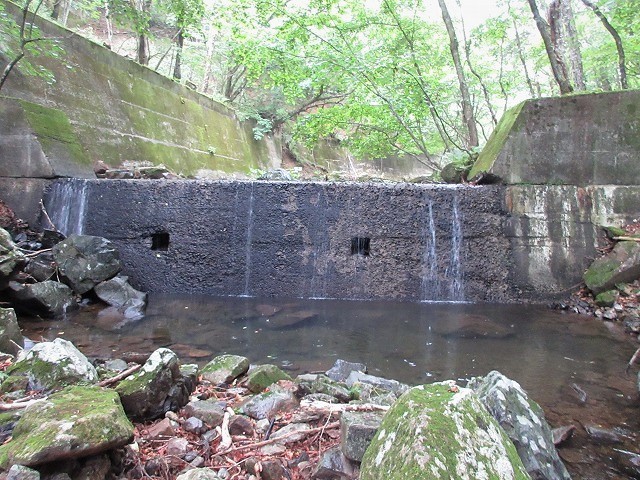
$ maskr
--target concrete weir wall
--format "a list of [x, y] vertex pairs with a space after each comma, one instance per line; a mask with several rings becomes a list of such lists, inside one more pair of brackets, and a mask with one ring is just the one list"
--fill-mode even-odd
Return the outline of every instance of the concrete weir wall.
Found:
[[[274, 296], [361, 299], [504, 301], [515, 300], [509, 286], [509, 242], [502, 232], [505, 216], [502, 187], [463, 187], [329, 183], [72, 180], [59, 182], [50, 193], [46, 204], [56, 223], [67, 225], [68, 230], [103, 236], [112, 240], [120, 251], [127, 275], [136, 287], [153, 292], [178, 292], [223, 295]], [[59, 195], [64, 189], [77, 202], [83, 197], [84, 205], [65, 210], [65, 215], [73, 217], [72, 221], [60, 219], [60, 214], [69, 203]]]

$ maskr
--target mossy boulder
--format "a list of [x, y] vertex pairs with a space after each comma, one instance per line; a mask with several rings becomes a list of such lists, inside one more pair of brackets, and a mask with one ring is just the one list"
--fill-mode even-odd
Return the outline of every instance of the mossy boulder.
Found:
[[66, 284], [51, 280], [31, 284], [22, 284], [13, 281], [9, 283], [9, 288], [13, 297], [16, 302], [16, 308], [20, 311], [35, 315], [51, 317], [58, 317], [63, 315], [69, 310], [76, 307], [76, 302], [72, 291]]
[[14, 310], [10, 308], [0, 308], [0, 352], [13, 354], [17, 354], [19, 350], [23, 345], [23, 339], [20, 328], [17, 322], [17, 318]]
[[10, 376], [3, 384], [9, 381], [12, 377], [21, 376], [28, 378], [28, 388], [32, 390], [50, 390], [57, 389], [70, 385], [82, 383], [89, 384], [99, 381], [97, 371], [84, 355], [69, 341], [58, 338], [51, 342], [44, 342], [37, 344], [31, 349], [23, 353], [18, 357], [18, 361], [6, 371]]
[[118, 252], [110, 241], [101, 237], [72, 234], [68, 238], [54, 246], [52, 252], [59, 269], [66, 280], [76, 293], [83, 294], [87, 292], [99, 283], [114, 277], [122, 268]]
[[628, 283], [640, 278], [640, 243], [632, 241], [623, 241], [616, 244], [613, 250], [603, 257], [596, 259], [586, 271], [583, 278], [588, 288], [596, 295], [614, 288], [616, 284], [623, 283]]
[[265, 364], [266, 365], [261, 365], [251, 370], [248, 374], [246, 384], [247, 388], [252, 392], [257, 393], [262, 391], [271, 385], [281, 380], [291, 380], [290, 376], [275, 365]]
[[414, 387], [403, 394], [387, 413], [371, 444], [367, 449], [362, 461], [360, 480], [448, 479], [455, 478], [530, 479], [521, 461], [514, 446], [495, 420], [486, 410], [472, 390], [452, 386], [447, 382]]
[[59, 460], [82, 457], [95, 454], [125, 445], [133, 439], [134, 428], [127, 418], [117, 395], [114, 391], [91, 386], [71, 386], [29, 406], [15, 426], [12, 440], [4, 445], [0, 446], [0, 467], [5, 469], [14, 464], [33, 466]]
[[116, 388], [126, 412], [131, 418], [141, 421], [151, 420], [161, 417], [168, 411], [175, 411], [187, 404], [190, 391], [189, 385], [191, 382], [186, 381], [180, 370], [180, 366], [178, 358], [174, 352], [165, 348], [160, 348], [153, 352], [142, 368], [135, 374], [123, 380]]
[[518, 383], [508, 378], [496, 371], [492, 371], [483, 378], [476, 378], [469, 382], [469, 387], [475, 390], [483, 404], [504, 430], [513, 443], [527, 471], [532, 478], [540, 479], [569, 480], [570, 477], [555, 448], [551, 430], [539, 405], [531, 399]]
[[26, 262], [26, 258], [16, 247], [9, 232], [1, 228], [0, 229], [0, 287], [4, 288], [14, 272]]
[[230, 383], [240, 376], [246, 373], [249, 369], [250, 363], [246, 357], [234, 355], [222, 355], [213, 359], [202, 368], [201, 373], [202, 377], [213, 384]]

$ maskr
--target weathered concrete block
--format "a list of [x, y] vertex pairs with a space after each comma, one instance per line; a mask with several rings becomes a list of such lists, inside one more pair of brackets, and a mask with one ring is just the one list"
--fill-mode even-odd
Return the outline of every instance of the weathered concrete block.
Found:
[[640, 90], [626, 91], [576, 95], [528, 100], [510, 109], [502, 118], [469, 174], [470, 179], [484, 171], [500, 178], [506, 184], [530, 183], [536, 184], [597, 185], [640, 185]]

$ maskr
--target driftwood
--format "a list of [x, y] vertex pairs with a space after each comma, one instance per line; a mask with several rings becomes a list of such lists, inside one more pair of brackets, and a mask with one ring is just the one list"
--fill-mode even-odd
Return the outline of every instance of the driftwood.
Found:
[[46, 397], [38, 399], [35, 399], [24, 401], [9, 403], [0, 403], [0, 411], [9, 411], [22, 409], [27, 407], [39, 401], [46, 399]]
[[385, 412], [391, 407], [380, 405], [367, 403], [363, 404], [336, 404], [320, 401], [316, 401], [302, 400], [300, 405], [302, 410], [308, 413], [315, 414], [332, 414], [337, 412], [354, 411], [364, 412], [371, 411], [380, 411]]
[[640, 348], [638, 348], [631, 358], [626, 367], [625, 372], [627, 375], [629, 372], [629, 370], [638, 359], [640, 356]]
[[281, 441], [286, 438], [296, 435], [302, 435], [306, 436], [332, 429], [339, 428], [340, 424], [339, 422], [335, 422], [301, 432], [299, 431], [294, 431], [275, 438], [232, 448], [216, 453], [219, 455], [226, 455], [230, 453], [257, 448]]
[[620, 241], [629, 241], [640, 242], [640, 238], [635, 237], [623, 236], [617, 236], [619, 237], [614, 237], [613, 240]]
[[131, 367], [117, 375], [113, 377], [106, 379], [102, 381], [97, 384], [98, 386], [103, 387], [111, 385], [118, 382], [134, 373], [143, 366], [138, 364]]
[[218, 430], [221, 437], [221, 442], [219, 448], [224, 450], [228, 450], [232, 445], [232, 439], [229, 430], [229, 423], [231, 415], [229, 411], [225, 411], [223, 419], [221, 426], [215, 429]]

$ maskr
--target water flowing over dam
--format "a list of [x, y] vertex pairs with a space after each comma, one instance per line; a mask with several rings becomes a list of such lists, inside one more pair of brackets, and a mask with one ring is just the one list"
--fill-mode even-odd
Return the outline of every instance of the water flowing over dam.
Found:
[[63, 234], [80, 233], [103, 236], [115, 242], [132, 283], [149, 292], [174, 292], [253, 297], [268, 296], [355, 299], [399, 299], [413, 301], [489, 301], [508, 300], [507, 284], [509, 243], [501, 233], [505, 215], [500, 187], [472, 187], [331, 183], [156, 181], [105, 181], [68, 180], [55, 182], [46, 197], [46, 209]]

